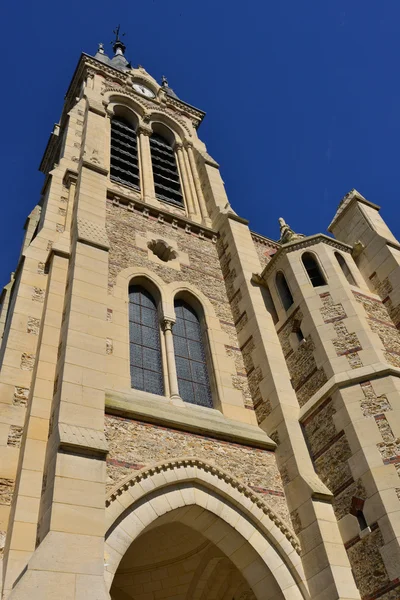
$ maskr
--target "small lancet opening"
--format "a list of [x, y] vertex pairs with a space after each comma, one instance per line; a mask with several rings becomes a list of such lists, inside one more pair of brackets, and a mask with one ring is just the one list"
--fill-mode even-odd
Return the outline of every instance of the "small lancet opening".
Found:
[[302, 255], [302, 261], [309, 277], [313, 287], [317, 287], [326, 285], [326, 281], [323, 275], [320, 267], [314, 255], [308, 252], [307, 252]]
[[282, 272], [278, 272], [276, 276], [276, 284], [281, 301], [283, 306], [286, 311], [292, 306], [294, 301], [291, 292], [284, 275]]
[[181, 206], [183, 205], [183, 199], [175, 154], [169, 142], [161, 135], [157, 133], [153, 133], [150, 138], [150, 145], [155, 191], [157, 197], [168, 202]]
[[138, 161], [137, 136], [133, 126], [121, 117], [114, 116], [111, 122], [111, 153], [110, 178], [115, 181], [119, 182], [139, 190], [140, 188], [140, 179]]
[[335, 256], [340, 266], [342, 271], [346, 278], [349, 284], [356, 286], [357, 285], [355, 280], [350, 270], [344, 257], [339, 252], [335, 252]]

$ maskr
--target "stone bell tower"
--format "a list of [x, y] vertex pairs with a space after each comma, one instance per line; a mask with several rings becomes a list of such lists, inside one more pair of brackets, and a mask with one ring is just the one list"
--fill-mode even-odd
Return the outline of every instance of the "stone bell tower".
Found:
[[[396, 437], [395, 396], [397, 392], [396, 365], [387, 363], [389, 350], [371, 328], [371, 314], [389, 302], [374, 295], [377, 275], [395, 307], [396, 288], [387, 267], [377, 264], [375, 275], [367, 271], [374, 239], [388, 264], [397, 252], [396, 242], [384, 236], [376, 218], [373, 235], [360, 229], [371, 220], [370, 204], [356, 196], [331, 225], [338, 238], [296, 235], [282, 219], [279, 242], [255, 234], [229, 204], [217, 164], [197, 135], [205, 113], [179, 98], [164, 76], [160, 84], [142, 67], [128, 63], [118, 27], [111, 59], [100, 45], [95, 57], [82, 53], [69, 87], [59, 123], [55, 125], [40, 166], [45, 178], [40, 200], [27, 219], [20, 259], [1, 296], [0, 405], [0, 514], [3, 543], [2, 597], [12, 600], [163, 600], [356, 600], [378, 591], [384, 600], [393, 600], [397, 574], [395, 467], [384, 472], [377, 463], [383, 436], [389, 435], [385, 419]], [[356, 202], [363, 204], [358, 240], [350, 239], [352, 228], [346, 228], [346, 214], [359, 214]], [[360, 565], [373, 555], [366, 572]], [[378, 552], [368, 552], [378, 539]]]

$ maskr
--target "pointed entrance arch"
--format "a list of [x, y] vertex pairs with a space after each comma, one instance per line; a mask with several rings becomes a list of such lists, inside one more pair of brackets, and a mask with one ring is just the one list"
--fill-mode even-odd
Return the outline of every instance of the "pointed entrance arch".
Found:
[[[197, 531], [198, 545], [207, 544], [206, 550], [224, 563], [233, 587], [248, 589], [257, 600], [308, 600], [309, 596], [306, 588], [296, 539], [293, 533], [253, 491], [216, 467], [193, 458], [186, 458], [156, 465], [139, 472], [133, 477], [126, 478], [112, 493], [107, 503], [106, 515], [108, 528], [105, 547], [105, 580], [112, 594], [114, 578], [120, 568], [126, 568], [128, 550], [138, 557], [141, 553], [140, 547], [148, 548], [152, 536], [164, 533], [162, 528], [186, 528], [192, 532], [193, 546], [197, 543], [194, 537]], [[213, 562], [204, 565], [202, 572], [199, 563], [196, 578], [189, 582], [192, 590], [201, 598], [201, 575], [207, 567], [212, 569]]]

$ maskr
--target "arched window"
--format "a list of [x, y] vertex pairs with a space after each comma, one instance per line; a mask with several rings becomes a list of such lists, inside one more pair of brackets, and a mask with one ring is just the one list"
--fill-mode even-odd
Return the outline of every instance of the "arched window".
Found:
[[273, 320], [273, 323], [276, 324], [279, 320], [278, 316], [273, 300], [270, 290], [268, 287], [262, 287], [261, 291], [267, 311], [269, 312]]
[[307, 252], [302, 255], [302, 261], [306, 269], [308, 275], [313, 286], [313, 287], [317, 287], [321, 286], [326, 285], [326, 282], [319, 265], [316, 259], [313, 254]]
[[191, 306], [181, 299], [179, 299], [174, 302], [176, 318], [176, 322], [173, 329], [174, 348], [179, 390], [180, 395], [184, 401], [195, 404], [207, 407], [212, 407], [212, 400], [205, 355], [202, 332], [198, 316]]
[[175, 154], [169, 142], [163, 137], [157, 133], [153, 133], [150, 138], [150, 144], [153, 173], [156, 197], [178, 205], [183, 205], [183, 200], [176, 161]]
[[339, 252], [335, 252], [335, 256], [341, 268], [341, 269], [347, 280], [351, 285], [357, 285], [355, 280], [347, 264], [345, 259]]
[[118, 117], [114, 117], [111, 122], [111, 152], [110, 177], [114, 180], [134, 188], [140, 189], [140, 181], [138, 164], [137, 137], [134, 128], [126, 121], [122, 118]]
[[131, 384], [133, 388], [160, 395], [164, 394], [160, 340], [160, 329], [157, 308], [154, 298], [146, 289], [138, 285], [130, 285], [129, 290], [129, 324], [130, 346], [130, 362]]
[[276, 284], [281, 301], [285, 310], [288, 310], [293, 303], [293, 298], [285, 277], [282, 272], [278, 272], [276, 276]]

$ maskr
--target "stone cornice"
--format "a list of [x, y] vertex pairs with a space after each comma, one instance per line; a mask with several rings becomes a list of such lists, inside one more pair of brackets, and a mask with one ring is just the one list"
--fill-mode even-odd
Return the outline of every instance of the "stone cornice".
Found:
[[250, 231], [252, 238], [258, 242], [259, 242], [264, 245], [278, 249], [282, 246], [281, 245], [280, 243], [267, 237], [257, 233], [253, 231]]
[[392, 376], [400, 378], [400, 368], [393, 367], [383, 363], [376, 363], [376, 364], [359, 368], [351, 372], [347, 371], [333, 376], [301, 407], [299, 415], [299, 421], [303, 421], [326, 399], [338, 390], [361, 383], [365, 381], [372, 381], [383, 377]]
[[171, 224], [173, 228], [181, 227], [188, 233], [192, 233], [196, 234], [200, 237], [210, 239], [215, 243], [219, 233], [213, 229], [194, 222], [185, 216], [172, 213], [159, 207], [154, 206], [144, 202], [141, 199], [128, 196], [119, 191], [108, 188], [107, 193], [107, 198], [115, 205], [123, 207], [130, 211], [139, 210], [147, 217], [152, 216], [158, 218], [161, 222]]
[[273, 451], [276, 447], [275, 442], [268, 437], [266, 433], [257, 426], [239, 422], [228, 418], [218, 411], [212, 409], [188, 405], [180, 406], [172, 405], [168, 398], [134, 390], [123, 392], [118, 392], [111, 390], [106, 390], [106, 413], [123, 416], [145, 422], [167, 427], [246, 446]]
[[295, 535], [283, 522], [280, 518], [265, 502], [260, 496], [245, 484], [220, 468], [215, 465], [193, 457], [181, 457], [183, 458], [174, 459], [147, 467], [138, 472], [133, 476], [129, 476], [112, 489], [106, 501], [106, 506], [108, 506], [131, 487], [141, 482], [142, 480], [151, 478], [155, 474], [181, 467], [190, 466], [212, 474], [217, 478], [227, 483], [242, 494], [267, 515], [283, 534], [290, 543], [297, 553], [300, 553], [300, 545]]
[[270, 273], [277, 265], [281, 258], [288, 253], [304, 248], [310, 247], [320, 243], [324, 243], [337, 249], [351, 254], [352, 250], [351, 246], [330, 237], [324, 234], [318, 234], [309, 236], [280, 246], [276, 253], [272, 257], [269, 263], [266, 265], [261, 274], [261, 279], [266, 279]]
[[349, 195], [345, 196], [338, 208], [336, 213], [329, 226], [328, 227], [328, 231], [332, 232], [334, 225], [338, 223], [341, 218], [348, 212], [349, 208], [358, 202], [364, 204], [373, 208], [379, 211], [381, 207], [369, 201], [362, 196], [354, 190], [349, 193], [353, 195], [350, 198]]

